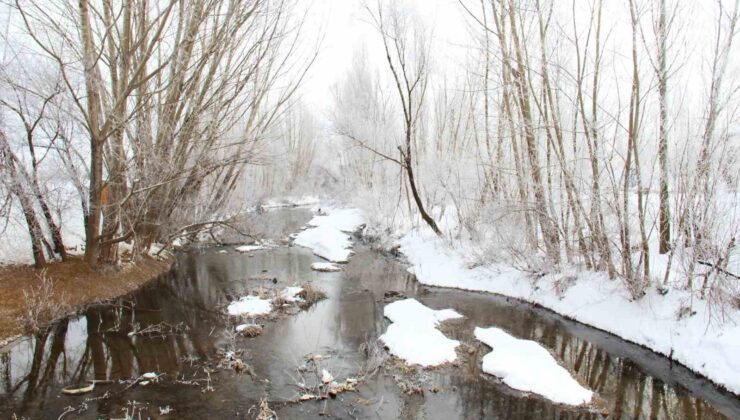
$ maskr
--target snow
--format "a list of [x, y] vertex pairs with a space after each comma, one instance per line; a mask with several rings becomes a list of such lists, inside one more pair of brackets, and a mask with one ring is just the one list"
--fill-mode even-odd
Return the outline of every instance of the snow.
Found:
[[259, 250], [272, 249], [278, 247], [278, 245], [272, 241], [268, 240], [263, 240], [250, 244], [241, 245], [236, 247], [235, 246], [235, 250], [242, 253], [246, 253]]
[[360, 210], [351, 208], [347, 209], [339, 208], [324, 209], [326, 214], [315, 216], [312, 220], [308, 222], [309, 226], [317, 227], [324, 226], [330, 226], [345, 232], [351, 232], [364, 223], [364, 218]]
[[332, 263], [321, 262], [311, 263], [311, 269], [316, 271], [323, 272], [334, 272], [341, 271], [341, 268], [336, 265]]
[[241, 315], [254, 316], [269, 314], [272, 310], [272, 302], [268, 299], [262, 299], [256, 296], [245, 296], [236, 301], [235, 301], [228, 305], [227, 310], [230, 315], [235, 316]]
[[281, 297], [286, 301], [292, 303], [298, 302], [302, 302], [304, 300], [297, 295], [304, 291], [302, 287], [288, 287], [281, 292]]
[[439, 310], [434, 310], [425, 306], [414, 299], [405, 299], [386, 305], [384, 309], [384, 315], [392, 321], [385, 333], [379, 337], [393, 355], [404, 360], [409, 364], [415, 364], [423, 366], [435, 366], [454, 361], [457, 356], [455, 350], [460, 343], [456, 340], [449, 339], [436, 328], [439, 323], [449, 319], [462, 318], [460, 314], [451, 309]]
[[[250, 295], [243, 297], [236, 301], [230, 303], [227, 308], [228, 313], [233, 316], [245, 315], [248, 316], [257, 316], [269, 314], [273, 309], [273, 299], [263, 299], [257, 296]], [[277, 295], [288, 303], [297, 303], [304, 301], [299, 295], [303, 291], [303, 287], [286, 287]], [[240, 325], [236, 330], [241, 331], [239, 327], [247, 328]]]
[[570, 374], [566, 369], [559, 365], [550, 352], [535, 341], [519, 339], [498, 328], [484, 328], [476, 327], [475, 332], [476, 338], [492, 348], [492, 351], [484, 356], [482, 362], [483, 371], [501, 378], [504, 383], [515, 389], [538, 394], [558, 403], [573, 405], [579, 405], [589, 403], [594, 393], [580, 385]]
[[347, 262], [352, 253], [350, 248], [352, 244], [348, 235], [333, 227], [329, 226], [321, 226], [304, 230], [297, 235], [294, 242], [297, 245], [312, 249], [314, 254], [332, 262], [343, 263]]
[[258, 244], [256, 245], [244, 245], [236, 247], [235, 248], [236, 251], [244, 253], [260, 250], [267, 249], [267, 247], [263, 245]]
[[332, 376], [330, 372], [329, 372], [325, 369], [323, 369], [321, 373], [321, 379], [322, 383], [327, 384], [328, 384], [334, 381], [334, 377]]
[[[468, 270], [466, 258], [432, 233], [414, 230], [400, 239], [401, 250], [407, 257], [419, 282], [426, 285], [495, 293], [535, 303], [570, 318], [613, 334], [667, 356], [736, 393], [740, 393], [740, 326], [738, 311], [727, 315], [730, 321], [720, 324], [713, 316], [705, 301], [693, 298], [693, 309], [697, 315], [679, 318], [676, 310], [692, 301], [692, 297], [687, 291], [671, 290], [665, 297], [651, 288], [642, 299], [633, 302], [621, 282], [609, 279], [603, 273], [575, 272], [547, 275], [535, 281], [524, 273], [510, 267], [493, 265], [479, 266]], [[566, 275], [578, 276], [578, 280], [564, 291], [558, 292], [554, 283]]]
[[285, 197], [269, 199], [264, 202], [260, 207], [267, 209], [273, 208], [296, 207], [315, 205], [321, 202], [318, 197], [309, 195], [293, 197]]
[[337, 263], [346, 263], [352, 254], [351, 248], [352, 244], [349, 236], [345, 232], [352, 231], [362, 224], [363, 219], [360, 211], [356, 209], [326, 209], [326, 215], [316, 215], [308, 224], [311, 228], [304, 230], [296, 235], [294, 242], [297, 245], [312, 249], [315, 254], [329, 261]]

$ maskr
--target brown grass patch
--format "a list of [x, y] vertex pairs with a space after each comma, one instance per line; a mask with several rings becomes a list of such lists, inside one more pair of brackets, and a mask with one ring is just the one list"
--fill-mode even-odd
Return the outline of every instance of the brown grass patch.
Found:
[[320, 288], [309, 283], [306, 283], [299, 286], [303, 289], [297, 296], [301, 297], [305, 302], [301, 306], [307, 307], [311, 306], [317, 302], [326, 298], [326, 293]]
[[172, 259], [160, 261], [146, 257], [134, 265], [128, 265], [120, 269], [109, 267], [95, 271], [80, 258], [72, 257], [68, 261], [50, 263], [45, 270], [46, 281], [51, 283], [44, 284], [44, 277], [42, 271], [26, 265], [16, 265], [0, 266], [0, 343], [20, 334], [29, 333], [32, 326], [23, 324], [18, 320], [24, 320], [34, 299], [44, 298], [46, 307], [65, 308], [65, 313], [58, 314], [46, 313], [41, 316], [37, 323], [38, 328], [53, 321], [55, 317], [64, 316], [67, 311], [80, 309], [84, 305], [107, 300], [127, 294], [171, 270]]

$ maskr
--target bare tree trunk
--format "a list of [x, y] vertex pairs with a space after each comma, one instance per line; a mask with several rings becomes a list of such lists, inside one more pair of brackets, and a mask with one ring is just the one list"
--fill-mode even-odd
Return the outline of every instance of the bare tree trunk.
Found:
[[666, 39], [667, 35], [666, 20], [666, 0], [660, 0], [658, 30], [658, 80], [660, 113], [659, 132], [659, 164], [660, 170], [659, 191], [659, 251], [661, 255], [670, 251], [671, 244], [670, 209], [668, 179], [668, 137], [667, 88], [667, 80], [668, 76], [666, 66]]
[[4, 165], [8, 172], [9, 189], [19, 200], [27, 225], [31, 241], [32, 252], [36, 269], [46, 267], [46, 260], [43, 249], [43, 232], [37, 218], [35, 210], [32, 201], [26, 192], [19, 178], [19, 171], [17, 159], [10, 149], [4, 133], [0, 131], [0, 152]]
[[85, 83], [87, 94], [87, 124], [90, 137], [90, 164], [89, 213], [85, 227], [86, 233], [85, 253], [84, 259], [92, 267], [98, 266], [99, 246], [99, 236], [101, 220], [101, 199], [103, 184], [103, 155], [104, 141], [100, 137], [101, 102], [100, 91], [100, 82], [97, 67], [97, 53], [93, 44], [93, 35], [90, 20], [90, 13], [88, 0], [79, 0], [79, 10], [81, 26], [80, 33], [82, 42]]
[[556, 265], [560, 263], [560, 247], [559, 234], [552, 218], [547, 211], [548, 207], [540, 172], [541, 170], [538, 155], [536, 137], [533, 124], [526, 79], [526, 64], [519, 37], [516, 21], [515, 5], [510, 1], [508, 12], [514, 51], [518, 68], [512, 69], [519, 107], [523, 122], [524, 136], [532, 179], [537, 209], [536, 212], [542, 232], [547, 254], [551, 261]]

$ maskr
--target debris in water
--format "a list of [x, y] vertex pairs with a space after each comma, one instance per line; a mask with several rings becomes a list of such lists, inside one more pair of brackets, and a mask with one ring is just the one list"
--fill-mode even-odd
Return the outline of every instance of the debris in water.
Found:
[[168, 405], [164, 407], [158, 407], [160, 415], [164, 416], [169, 414], [174, 410]]
[[275, 411], [270, 408], [266, 398], [261, 398], [259, 403], [257, 406], [253, 406], [249, 409], [248, 413], [250, 414], [254, 411], [258, 412], [257, 413], [256, 420], [278, 420], [278, 417]]
[[342, 270], [340, 267], [335, 264], [331, 263], [321, 262], [311, 263], [311, 269], [315, 271], [324, 272], [337, 272]]
[[261, 335], [263, 331], [263, 326], [256, 324], [241, 324], [236, 327], [236, 331], [242, 335], [246, 337], [252, 338]]
[[325, 369], [323, 369], [321, 379], [322, 383], [327, 384], [328, 384], [334, 381], [334, 379], [332, 375]]

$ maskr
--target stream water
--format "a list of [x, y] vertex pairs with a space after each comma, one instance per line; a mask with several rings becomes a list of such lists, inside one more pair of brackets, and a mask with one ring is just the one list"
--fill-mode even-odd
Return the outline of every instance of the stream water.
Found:
[[[128, 415], [138, 418], [255, 418], [260, 400], [264, 398], [280, 418], [401, 418], [426, 419], [525, 418], [601, 418], [607, 413], [610, 418], [740, 418], [740, 399], [670, 361], [647, 350], [527, 304], [492, 295], [425, 287], [417, 283], [400, 262], [356, 244], [356, 253], [340, 273], [317, 273], [309, 265], [319, 260], [308, 249], [286, 246], [243, 254], [230, 247], [208, 247], [180, 252], [174, 273], [137, 292], [109, 304], [92, 306], [81, 315], [56, 324], [47, 332], [15, 342], [0, 355], [0, 418], [122, 418]], [[324, 356], [323, 365], [337, 378], [356, 377], [367, 359], [361, 350], [383, 333], [389, 322], [382, 317], [388, 291], [415, 298], [433, 309], [453, 308], [466, 317], [443, 329], [446, 334], [478, 348], [459, 365], [411, 372], [392, 366], [361, 382], [357, 392], [347, 392], [323, 401], [291, 402], [299, 396], [297, 369], [311, 353]], [[576, 377], [599, 395], [601, 409], [555, 405], [538, 396], [519, 393], [480, 371], [480, 358], [490, 350], [473, 339], [473, 327], [496, 325], [518, 337], [535, 340], [552, 351]], [[281, 287], [309, 282], [325, 291], [328, 298], [303, 311], [263, 321], [264, 333], [256, 338], [233, 337], [234, 321], [223, 315], [223, 306], [233, 298], [260, 288]], [[254, 218], [254, 229], [278, 239], [296, 231], [312, 217], [307, 210], [275, 210]], [[241, 358], [253, 369], [253, 375], [215, 368], [225, 349], [241, 350]], [[76, 396], [61, 395], [62, 387], [100, 379], [92, 393]], [[146, 386], [125, 381], [150, 371], [164, 375]], [[425, 389], [423, 395], [402, 392], [406, 375]], [[149, 334], [129, 334], [148, 330]]]

